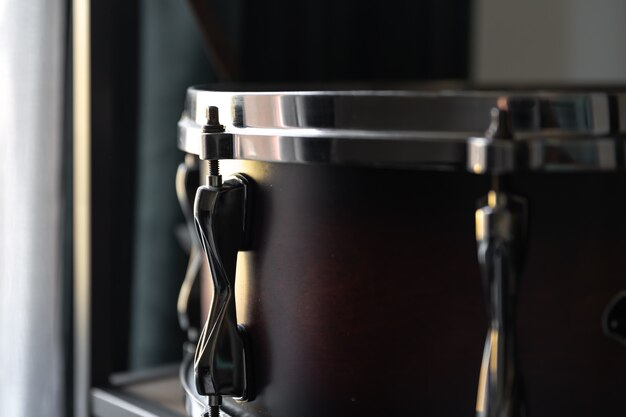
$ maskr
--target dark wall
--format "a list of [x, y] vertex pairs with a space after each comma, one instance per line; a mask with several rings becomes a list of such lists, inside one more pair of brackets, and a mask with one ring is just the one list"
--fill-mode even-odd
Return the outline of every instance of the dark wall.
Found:
[[91, 323], [92, 367], [92, 378], [95, 384], [107, 383], [109, 370], [118, 370], [127, 368], [127, 352], [129, 316], [129, 295], [133, 257], [132, 247], [133, 235], [133, 210], [135, 190], [135, 176], [137, 105], [137, 33], [138, 5], [136, 1], [113, 0], [109, 1], [93, 1], [91, 5], [91, 120], [92, 124], [91, 131], [92, 278], [92, 319]]
[[415, 80], [453, 78], [466, 78], [468, 73], [469, 19], [469, 1], [431, 0], [370, 2], [354, 0], [310, 0], [304, 1], [275, 0], [263, 2], [247, 1], [241, 6], [242, 16], [241, 62], [243, 67], [242, 78], [248, 81], [269, 81], [273, 82], [310, 80], [315, 81], [338, 80]]

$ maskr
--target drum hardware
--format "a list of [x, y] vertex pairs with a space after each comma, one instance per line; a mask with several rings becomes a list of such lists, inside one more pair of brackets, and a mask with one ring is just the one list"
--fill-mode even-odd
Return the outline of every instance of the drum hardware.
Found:
[[[592, 404], [591, 393], [598, 395], [595, 363], [609, 367], [623, 359], [600, 354], [579, 366], [581, 374], [562, 382], [557, 400], [547, 392], [556, 379], [572, 374], [566, 363], [575, 357], [534, 342], [553, 328], [530, 305], [536, 296], [542, 300], [540, 311], [553, 311], [543, 288], [556, 289], [543, 279], [555, 274], [551, 269], [542, 274], [539, 257], [528, 254], [529, 279], [520, 307], [525, 319], [516, 327], [518, 281], [526, 262], [527, 198], [535, 203], [534, 231], [549, 219], [536, 195], [556, 202], [551, 181], [543, 188], [540, 179], [554, 180], [553, 172], [579, 172], [580, 178], [623, 169], [624, 93], [611, 100], [609, 93], [527, 91], [496, 92], [334, 91], [229, 92], [190, 88], [179, 128], [178, 147], [210, 163], [207, 185], [198, 197], [204, 201], [197, 225], [207, 256], [211, 259], [210, 235], [200, 226], [224, 229], [221, 208], [226, 196], [215, 205], [206, 189], [217, 195], [233, 180], [222, 182], [216, 160], [233, 159], [223, 170], [248, 173], [255, 182], [255, 202], [259, 224], [273, 224], [272, 234], [255, 242], [255, 254], [264, 260], [242, 259], [250, 271], [237, 279], [254, 280], [254, 296], [241, 297], [247, 315], [238, 317], [255, 337], [254, 351], [245, 348], [245, 334], [232, 331], [238, 324], [234, 318], [222, 334], [241, 335], [243, 343], [217, 336], [208, 343], [206, 330], [197, 352], [215, 345], [236, 353], [242, 345], [247, 398], [251, 400], [249, 357], [254, 352], [256, 397], [246, 405], [224, 399], [224, 410], [235, 415], [302, 415], [367, 415], [358, 402], [343, 403], [345, 398], [365, 398], [362, 380], [378, 345], [362, 347], [368, 354], [354, 355], [336, 347], [335, 339], [324, 339], [329, 328], [353, 345], [386, 323], [377, 323], [343, 334], [325, 320], [337, 319], [349, 329], [352, 315], [366, 315], [372, 279], [362, 281], [351, 280], [351, 274], [364, 273], [362, 265], [345, 265], [333, 259], [321, 262], [320, 257], [328, 254], [320, 239], [332, 239], [333, 233], [323, 229], [318, 239], [289, 252], [296, 255], [277, 263], [286, 243], [308, 239], [310, 229], [317, 231], [332, 216], [333, 227], [353, 219], [331, 254], [348, 253], [360, 229], [370, 224], [368, 216], [352, 216], [367, 190], [335, 190], [331, 197], [310, 200], [301, 190], [300, 180], [306, 178], [307, 186], [337, 181], [348, 187], [358, 177], [379, 175], [386, 180], [389, 170], [402, 169], [415, 181], [438, 176], [432, 170], [458, 171], [458, 181], [479, 187], [478, 194], [464, 192], [463, 199], [489, 192], [478, 204], [475, 214], [477, 253], [489, 322], [484, 346], [480, 287], [472, 294], [463, 289], [458, 305], [474, 315], [456, 328], [464, 331], [461, 351], [452, 352], [456, 361], [441, 378], [430, 362], [439, 354], [419, 337], [406, 341], [412, 351], [399, 351], [397, 357], [410, 358], [411, 368], [402, 363], [376, 376], [400, 375], [402, 370], [411, 369], [424, 375], [419, 400], [392, 407], [390, 414], [408, 415], [418, 406], [422, 415], [436, 414], [451, 377], [463, 381], [450, 390], [461, 400], [439, 415], [459, 415], [475, 406], [477, 417], [523, 417], [531, 406], [537, 415], [555, 415], [554, 409]], [[625, 341], [623, 322], [626, 301], [619, 300], [606, 307], [604, 322], [606, 335]], [[194, 366], [196, 383], [205, 385], [214, 414], [224, 392], [213, 388], [208, 353], [199, 354], [209, 365]], [[442, 289], [456, 297], [456, 290], [426, 281], [438, 271], [426, 270], [419, 285], [433, 286], [433, 291], [402, 281], [407, 294], [430, 295]], [[348, 306], [327, 306], [327, 295], [358, 287], [360, 292]], [[324, 393], [325, 405], [299, 398], [296, 404], [287, 404], [303, 386], [302, 381], [312, 384], [309, 391]], [[334, 277], [299, 299], [298, 286], [328, 272]], [[414, 375], [388, 383], [386, 394], [410, 385]], [[337, 371], [310, 372], [321, 359], [333, 361]], [[446, 219], [468, 219], [469, 207], [456, 209]], [[604, 352], [607, 342], [588, 338], [594, 352]], [[245, 246], [229, 242], [228, 250], [217, 248], [232, 257]], [[596, 331], [581, 324], [570, 333], [579, 337]], [[569, 307], [582, 314], [604, 307], [595, 305]], [[199, 414], [200, 395], [187, 391], [187, 396]], [[492, 187], [465, 172], [491, 176]], [[285, 318], [283, 305], [304, 307]], [[221, 126], [216, 110], [204, 113], [210, 103], [223, 110]], [[223, 378], [214, 365], [219, 385], [235, 378], [232, 373]], [[292, 228], [304, 220], [308, 224], [292, 239]], [[477, 263], [471, 256], [459, 255], [465, 267]], [[396, 192], [397, 206], [414, 204]], [[187, 383], [193, 387], [194, 375], [187, 362]], [[301, 264], [312, 264], [310, 274], [303, 276]], [[516, 329], [528, 343], [516, 344]], [[443, 187], [449, 187], [448, 173], [441, 174]], [[415, 265], [408, 262], [403, 271], [409, 276]], [[300, 320], [315, 326], [294, 326], [295, 317]], [[334, 206], [339, 196], [346, 195], [346, 204]], [[492, 122], [486, 134], [484, 127], [491, 112]], [[586, 394], [573, 396], [565, 392], [574, 389]], [[455, 344], [438, 335], [450, 350]], [[519, 193], [506, 186], [510, 177]], [[425, 302], [423, 317], [433, 312]], [[611, 404], [623, 404], [623, 399], [614, 397]], [[482, 349], [483, 355], [480, 371], [477, 358]], [[434, 236], [428, 228], [422, 235], [427, 238]], [[393, 305], [400, 297], [392, 296], [387, 301]], [[243, 199], [232, 196], [237, 208]], [[435, 264], [419, 259], [426, 268]], [[613, 295], [619, 285], [606, 290]], [[270, 298], [280, 292], [282, 300]], [[414, 213], [402, 212], [407, 220]], [[583, 271], [576, 277], [581, 285]], [[527, 384], [522, 386], [521, 371]]]
[[181, 365], [179, 372], [179, 377], [185, 396], [184, 402], [187, 414], [191, 416], [206, 415], [204, 411], [206, 407], [204, 403], [200, 401], [195, 392], [195, 388], [192, 387], [193, 383], [193, 365], [194, 353], [196, 345], [195, 343], [188, 342], [183, 344], [183, 353]]
[[[186, 152], [199, 155], [204, 159], [230, 159], [288, 163], [315, 163], [437, 170], [468, 170], [477, 174], [534, 171], [584, 172], [623, 169], [623, 158], [618, 154], [624, 129], [623, 94], [612, 95], [604, 93], [542, 92], [514, 92], [464, 91], [443, 93], [392, 91], [339, 91], [332, 95], [322, 92], [303, 92], [290, 91], [249, 95], [239, 92], [207, 91], [200, 88], [190, 88], [188, 92], [189, 105], [179, 122], [178, 147]], [[484, 135], [484, 118], [499, 100], [507, 100], [510, 123], [516, 134], [516, 141], [497, 140], [489, 141]], [[209, 103], [228, 109], [225, 132], [202, 137], [201, 128], [205, 121], [204, 112]], [[372, 101], [385, 112], [372, 112]], [[405, 118], [405, 114], [414, 114], [414, 118]]]
[[494, 178], [497, 180], [496, 174], [510, 172], [516, 166], [515, 155], [520, 152], [520, 148], [512, 139], [511, 126], [509, 112], [504, 109], [493, 108], [491, 111], [491, 124], [483, 137], [469, 139], [467, 152], [468, 158], [467, 167], [469, 171], [478, 174], [484, 174], [489, 173], [494, 174]]
[[[209, 416], [217, 416], [223, 395], [233, 397], [239, 401], [246, 401], [250, 398], [249, 383], [249, 357], [247, 353], [245, 329], [237, 324], [235, 300], [235, 282], [237, 255], [240, 250], [245, 250], [248, 242], [249, 188], [247, 179], [242, 175], [236, 175], [222, 182], [217, 159], [210, 159], [209, 164], [209, 174], [205, 185], [198, 188], [196, 195], [194, 210], [196, 229], [210, 266], [213, 286], [213, 298], [207, 320], [200, 336], [194, 359], [194, 370], [197, 390], [200, 395], [208, 396]], [[207, 112], [207, 122], [202, 131], [203, 137], [221, 133], [224, 128], [219, 123], [217, 107], [208, 107]]]
[[[526, 204], [524, 199], [502, 191], [499, 176], [493, 176], [494, 183], [486, 198], [479, 202], [480, 207], [475, 213], [478, 262], [480, 266], [489, 320], [489, 327], [486, 339], [480, 373], [476, 407], [477, 417], [519, 417], [525, 415], [515, 351], [515, 326], [517, 287], [523, 261], [526, 226]], [[512, 141], [513, 136], [510, 128], [507, 110], [494, 108], [492, 112], [492, 123], [485, 136], [487, 141], [502, 140]]]
[[209, 106], [206, 111], [207, 123], [201, 128], [201, 148], [199, 154], [200, 159], [209, 161], [209, 168], [214, 170], [209, 176], [221, 181], [221, 176], [219, 176], [219, 159], [233, 158], [233, 139], [232, 134], [224, 133], [225, 129], [223, 125], [220, 124], [218, 108], [215, 106]]
[[200, 274], [203, 260], [202, 249], [196, 235], [193, 211], [195, 193], [199, 186], [200, 171], [198, 157], [194, 155], [187, 154], [183, 163], [179, 165], [176, 176], [176, 190], [180, 206], [184, 216], [191, 242], [187, 269], [183, 283], [180, 290], [177, 302], [177, 308], [179, 323], [182, 330], [186, 332], [188, 341], [193, 343], [197, 342], [201, 327]]
[[626, 291], [622, 291], [613, 298], [606, 308], [603, 315], [603, 327], [605, 334], [621, 343], [626, 345]]

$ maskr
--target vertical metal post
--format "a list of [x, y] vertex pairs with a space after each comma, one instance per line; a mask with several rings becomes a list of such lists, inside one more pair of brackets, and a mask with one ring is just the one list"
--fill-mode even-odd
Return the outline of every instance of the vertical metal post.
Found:
[[73, 191], [74, 223], [73, 227], [74, 253], [73, 257], [74, 261], [74, 411], [76, 417], [89, 417], [90, 364], [91, 282], [91, 195], [90, 191], [91, 177], [90, 163], [91, 159], [91, 86], [90, 45], [91, 41], [90, 16], [90, 0], [74, 0], [72, 6], [73, 50]]

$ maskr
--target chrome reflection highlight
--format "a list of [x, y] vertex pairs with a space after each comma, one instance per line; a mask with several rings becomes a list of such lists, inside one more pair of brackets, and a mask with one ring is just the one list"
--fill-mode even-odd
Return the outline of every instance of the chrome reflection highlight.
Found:
[[196, 388], [199, 394], [208, 397], [209, 405], [214, 407], [220, 405], [222, 396], [234, 397], [241, 401], [247, 400], [249, 394], [248, 387], [249, 359], [246, 347], [246, 335], [243, 327], [238, 325], [235, 302], [235, 285], [237, 253], [245, 248], [247, 241], [247, 221], [248, 211], [246, 207], [248, 191], [246, 178], [240, 175], [224, 181], [211, 181], [211, 177], [219, 175], [209, 175], [209, 185], [200, 187], [197, 191], [194, 212], [196, 228], [210, 266], [213, 288], [213, 300], [211, 304], [208, 317], [197, 345], [194, 362]]
[[[189, 153], [197, 154], [206, 159], [244, 159], [268, 162], [348, 164], [382, 167], [400, 167], [426, 169], [465, 170], [478, 174], [524, 171], [602, 171], [625, 168], [617, 154], [626, 126], [619, 123], [626, 101], [623, 94], [558, 92], [508, 92], [444, 91], [438, 92], [392, 91], [228, 92], [189, 88], [185, 111], [179, 123], [179, 147]], [[483, 133], [493, 107], [510, 115], [511, 141], [492, 140]], [[200, 132], [206, 106], [218, 106], [225, 110], [224, 131], [219, 137], [208, 137]]]
[[491, 191], [475, 214], [476, 224], [477, 255], [480, 267], [489, 321], [479, 380], [476, 408], [476, 417], [524, 417], [525, 413], [515, 351], [515, 328], [517, 287], [523, 261], [526, 226], [526, 202], [521, 198], [497, 191]]

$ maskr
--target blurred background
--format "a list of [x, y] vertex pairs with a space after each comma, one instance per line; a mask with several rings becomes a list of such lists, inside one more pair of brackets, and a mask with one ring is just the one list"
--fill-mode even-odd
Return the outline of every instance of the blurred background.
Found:
[[288, 1], [164, 0], [0, 0], [0, 311], [0, 416], [88, 416], [90, 387], [108, 385], [114, 377], [180, 361], [184, 337], [176, 322], [176, 300], [188, 257], [181, 246], [183, 220], [174, 190], [175, 171], [183, 156], [176, 146], [176, 125], [183, 107], [187, 86], [220, 82], [279, 83], [313, 83], [322, 90], [329, 82], [360, 82], [397, 83], [446, 79], [475, 86], [624, 85], [626, 81], [626, 2], [619, 0], [524, 0], [431, 0], [368, 2], [353, 0]]

